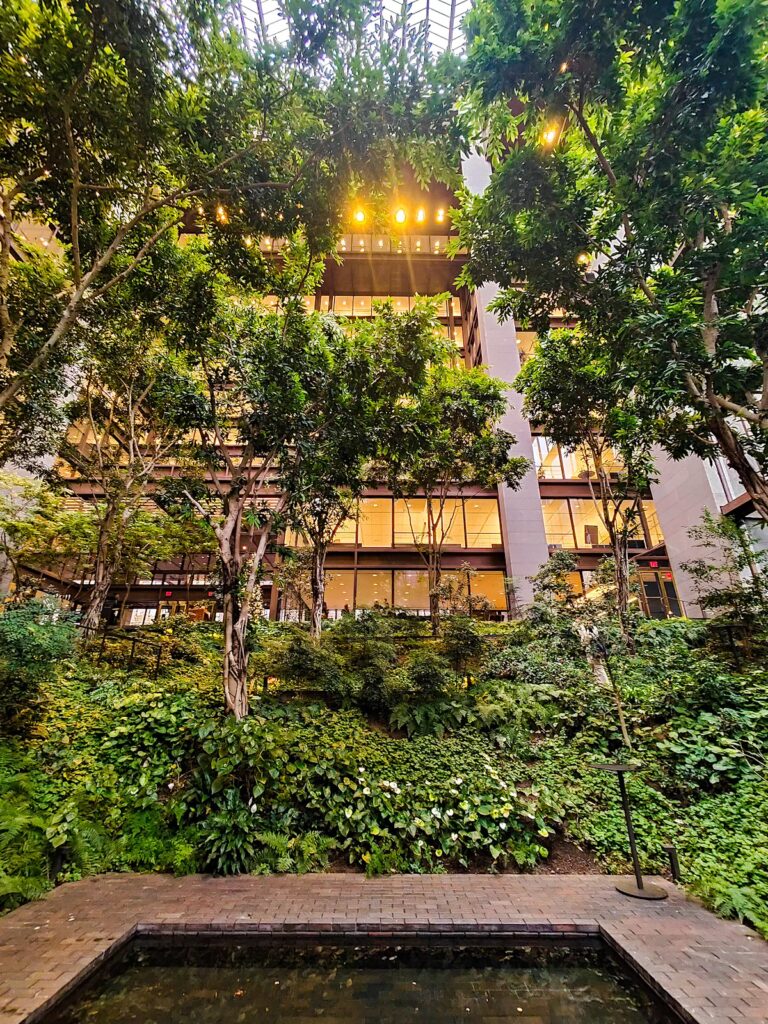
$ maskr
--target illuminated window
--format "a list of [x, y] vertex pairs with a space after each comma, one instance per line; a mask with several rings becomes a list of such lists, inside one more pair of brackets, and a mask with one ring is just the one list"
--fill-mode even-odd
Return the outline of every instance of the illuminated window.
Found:
[[575, 547], [572, 525], [568, 507], [568, 501], [564, 498], [542, 499], [542, 508], [546, 537], [549, 545], [565, 548], [571, 548]]
[[308, 546], [308, 542], [304, 536], [299, 532], [292, 528], [289, 528], [286, 532], [286, 538], [285, 542], [287, 546], [299, 548]]
[[353, 311], [353, 297], [350, 295], [339, 295], [334, 297], [334, 304], [333, 308], [335, 313], [344, 316], [351, 316]]
[[406, 296], [396, 296], [391, 299], [395, 312], [401, 313], [409, 310], [410, 306], [410, 298]]
[[392, 547], [392, 502], [390, 498], [363, 498], [360, 504], [360, 512], [358, 532], [359, 544], [363, 547]]
[[471, 578], [470, 589], [472, 597], [482, 597], [488, 602], [488, 607], [493, 610], [506, 610], [507, 606], [506, 591], [504, 581], [504, 573], [500, 571], [491, 571], [487, 572], [479, 572]]
[[370, 608], [375, 605], [386, 606], [392, 606], [392, 572], [386, 571], [358, 570], [357, 575], [356, 608]]
[[650, 500], [643, 500], [642, 505], [643, 511], [648, 529], [649, 546], [653, 547], [662, 543], [664, 539], [654, 502]]
[[328, 312], [330, 309], [330, 296], [326, 295], [321, 295], [320, 300], [320, 312]]
[[394, 503], [394, 537], [395, 545], [412, 545], [425, 543], [427, 539], [427, 526], [426, 501], [422, 498], [412, 498], [410, 499], [397, 499]]
[[443, 543], [447, 546], [454, 546], [465, 547], [465, 542], [462, 503], [461, 499], [448, 498], [444, 504], [442, 514], [442, 523], [437, 527], [444, 535]]
[[414, 570], [395, 570], [394, 575], [394, 606], [413, 611], [429, 611], [429, 590], [427, 572]]
[[372, 314], [372, 301], [371, 296], [355, 296], [353, 302], [353, 315], [361, 317], [370, 317]]
[[470, 498], [465, 500], [464, 510], [466, 522], [467, 544], [468, 548], [486, 548], [501, 545], [501, 535], [498, 506], [498, 501], [494, 498]]
[[458, 296], [451, 296], [450, 303], [451, 305], [451, 309], [454, 319], [460, 319], [461, 315], [460, 300]]
[[351, 610], [353, 606], [354, 588], [354, 570], [335, 570], [326, 572], [326, 582], [324, 598], [324, 604], [329, 612], [342, 611], [346, 608]]
[[308, 312], [313, 312], [315, 308], [315, 295], [305, 296], [302, 298], [302, 302], [305, 308]]
[[356, 541], [356, 520], [353, 516], [345, 520], [339, 527], [334, 535], [333, 544], [355, 545]]
[[534, 461], [539, 479], [562, 479], [563, 475], [558, 446], [549, 438], [542, 435], [534, 435], [532, 439]]
[[577, 548], [587, 548], [610, 545], [609, 536], [598, 512], [596, 504], [592, 499], [569, 498], [572, 514]]

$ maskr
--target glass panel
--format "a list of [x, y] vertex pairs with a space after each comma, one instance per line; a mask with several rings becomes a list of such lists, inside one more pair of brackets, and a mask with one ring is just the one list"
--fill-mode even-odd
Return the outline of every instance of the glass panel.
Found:
[[353, 605], [354, 570], [334, 570], [326, 573], [325, 600], [324, 598], [325, 611], [332, 611], [351, 610]]
[[650, 500], [643, 500], [642, 505], [648, 528], [650, 546], [652, 547], [663, 543], [663, 536], [654, 502]]
[[372, 316], [372, 303], [371, 296], [355, 296], [354, 299], [353, 311], [355, 316], [368, 317]]
[[308, 542], [301, 533], [290, 527], [286, 532], [286, 545], [290, 547], [308, 547]]
[[372, 236], [369, 234], [354, 234], [352, 238], [352, 251], [357, 253], [366, 252], [370, 252], [371, 248]]
[[320, 300], [320, 312], [328, 312], [330, 308], [331, 297], [327, 295], [321, 295]]
[[388, 236], [380, 235], [375, 235], [373, 238], [373, 248], [375, 252], [382, 253], [386, 253], [390, 252], [390, 240]]
[[539, 479], [563, 479], [563, 474], [560, 461], [558, 446], [549, 438], [542, 435], [534, 435], [532, 439], [534, 461]]
[[458, 296], [451, 296], [450, 301], [451, 310], [453, 315], [456, 320], [460, 319], [461, 313], [460, 300]]
[[394, 575], [394, 603], [396, 607], [418, 611], [427, 611], [429, 607], [429, 596], [427, 576], [426, 572], [415, 570], [395, 570]]
[[342, 237], [339, 241], [339, 249], [342, 254], [351, 250], [352, 244], [352, 235], [347, 235]]
[[588, 479], [595, 476], [592, 466], [591, 460], [587, 461], [581, 451], [567, 452], [563, 450], [562, 457], [565, 479]]
[[415, 235], [410, 237], [410, 246], [411, 252], [418, 254], [429, 254], [430, 248], [430, 240], [429, 236]]
[[339, 295], [334, 297], [334, 312], [343, 316], [351, 316], [353, 308], [353, 297], [350, 295]]
[[574, 548], [574, 540], [567, 499], [559, 498], [542, 499], [542, 509], [547, 540], [548, 544], [560, 547], [569, 548]]
[[672, 572], [663, 572], [662, 577], [663, 586], [669, 609], [670, 616], [680, 617], [682, 612], [673, 577]]
[[574, 525], [577, 548], [588, 548], [598, 546], [607, 546], [609, 542], [609, 536], [601, 520], [594, 501], [590, 499], [572, 498], [570, 502]]
[[361, 499], [360, 510], [358, 542], [362, 547], [377, 547], [390, 548], [392, 544], [392, 499], [375, 497]]
[[356, 527], [357, 525], [355, 517], [348, 517], [339, 527], [335, 535], [332, 543], [335, 545], [356, 545]]
[[498, 501], [494, 498], [473, 498], [465, 500], [465, 513], [467, 537], [467, 546], [471, 548], [486, 548], [501, 545], [501, 536], [498, 505]]
[[395, 545], [412, 545], [426, 542], [427, 532], [426, 502], [424, 498], [413, 498], [409, 499], [397, 499], [394, 504], [394, 537]]
[[392, 575], [390, 571], [357, 570], [357, 585], [356, 608], [369, 608], [375, 605], [384, 606], [392, 606]]
[[273, 311], [277, 309], [279, 301], [277, 295], [265, 295], [262, 301], [264, 305], [268, 310]]
[[470, 581], [471, 596], [475, 598], [481, 597], [488, 601], [488, 608], [495, 610], [507, 610], [507, 604], [503, 572], [489, 571], [491, 572], [478, 572]]
[[464, 335], [463, 328], [458, 324], [454, 324], [454, 337], [455, 343], [458, 348], [462, 348], [464, 345]]
[[438, 527], [439, 532], [444, 534], [443, 543], [447, 546], [454, 546], [465, 547], [464, 526], [462, 514], [462, 500], [450, 498], [445, 501], [442, 514], [443, 522]]
[[410, 306], [410, 299], [406, 296], [396, 296], [391, 299], [395, 312], [401, 313], [409, 310]]
[[313, 295], [303, 296], [302, 301], [305, 309], [309, 312], [313, 312], [315, 308], [315, 296]]

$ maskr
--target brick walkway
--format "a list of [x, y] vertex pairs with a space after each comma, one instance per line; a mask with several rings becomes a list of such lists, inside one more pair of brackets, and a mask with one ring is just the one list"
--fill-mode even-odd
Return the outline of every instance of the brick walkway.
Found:
[[176, 879], [165, 876], [121, 875], [102, 876], [63, 886], [44, 899], [0, 918], [0, 1024], [36, 1021], [58, 993], [69, 990], [131, 935], [147, 932], [218, 932], [303, 934], [356, 933], [380, 936], [392, 935], [532, 937], [600, 936], [629, 961], [657, 991], [662, 991], [688, 1024], [768, 1024], [768, 945], [742, 925], [719, 920], [670, 886], [670, 899], [656, 904], [621, 897], [612, 887], [616, 879], [601, 875], [399, 876], [370, 880], [356, 874], [217, 879], [199, 876]]

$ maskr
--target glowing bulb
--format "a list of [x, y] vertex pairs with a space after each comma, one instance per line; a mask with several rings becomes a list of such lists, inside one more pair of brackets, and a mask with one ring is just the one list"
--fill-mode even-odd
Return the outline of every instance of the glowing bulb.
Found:
[[556, 126], [552, 126], [545, 131], [543, 137], [544, 142], [548, 145], [553, 145], [557, 139], [558, 131]]
[[436, 213], [436, 219], [438, 223], [443, 223], [445, 216], [445, 211], [443, 208], [439, 208]]
[[564, 73], [568, 70], [568, 66], [569, 66], [567, 61], [565, 61], [561, 64], [560, 69], [560, 73]]
[[404, 224], [406, 219], [406, 212], [403, 208], [399, 208], [395, 213], [395, 221], [399, 224]]
[[228, 216], [226, 211], [224, 207], [219, 204], [216, 210], [216, 216], [220, 223], [225, 224], [228, 222]]
[[577, 257], [577, 262], [582, 265], [588, 265], [591, 261], [589, 254], [585, 253], [580, 253]]
[[416, 221], [420, 223], [424, 222], [426, 216], [424, 208], [420, 207], [417, 211], [416, 216]]
[[250, 248], [253, 244], [253, 238], [249, 235], [244, 237], [244, 244], [248, 247]]
[[354, 219], [359, 223], [363, 223], [365, 220], [365, 212], [361, 209], [357, 209], [354, 215]]
[[379, 238], [378, 242], [378, 246], [379, 248], [383, 248], [384, 244], [383, 240]]

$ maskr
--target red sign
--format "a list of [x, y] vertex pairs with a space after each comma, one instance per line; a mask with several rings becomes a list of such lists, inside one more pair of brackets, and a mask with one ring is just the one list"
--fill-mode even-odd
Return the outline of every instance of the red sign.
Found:
[[659, 562], [655, 560], [651, 560], [648, 565], [652, 568], [658, 568], [659, 564]]
[[167, 590], [166, 592], [165, 590], [165, 596], [168, 597], [172, 596], [172, 592], [173, 593], [171, 590]]

